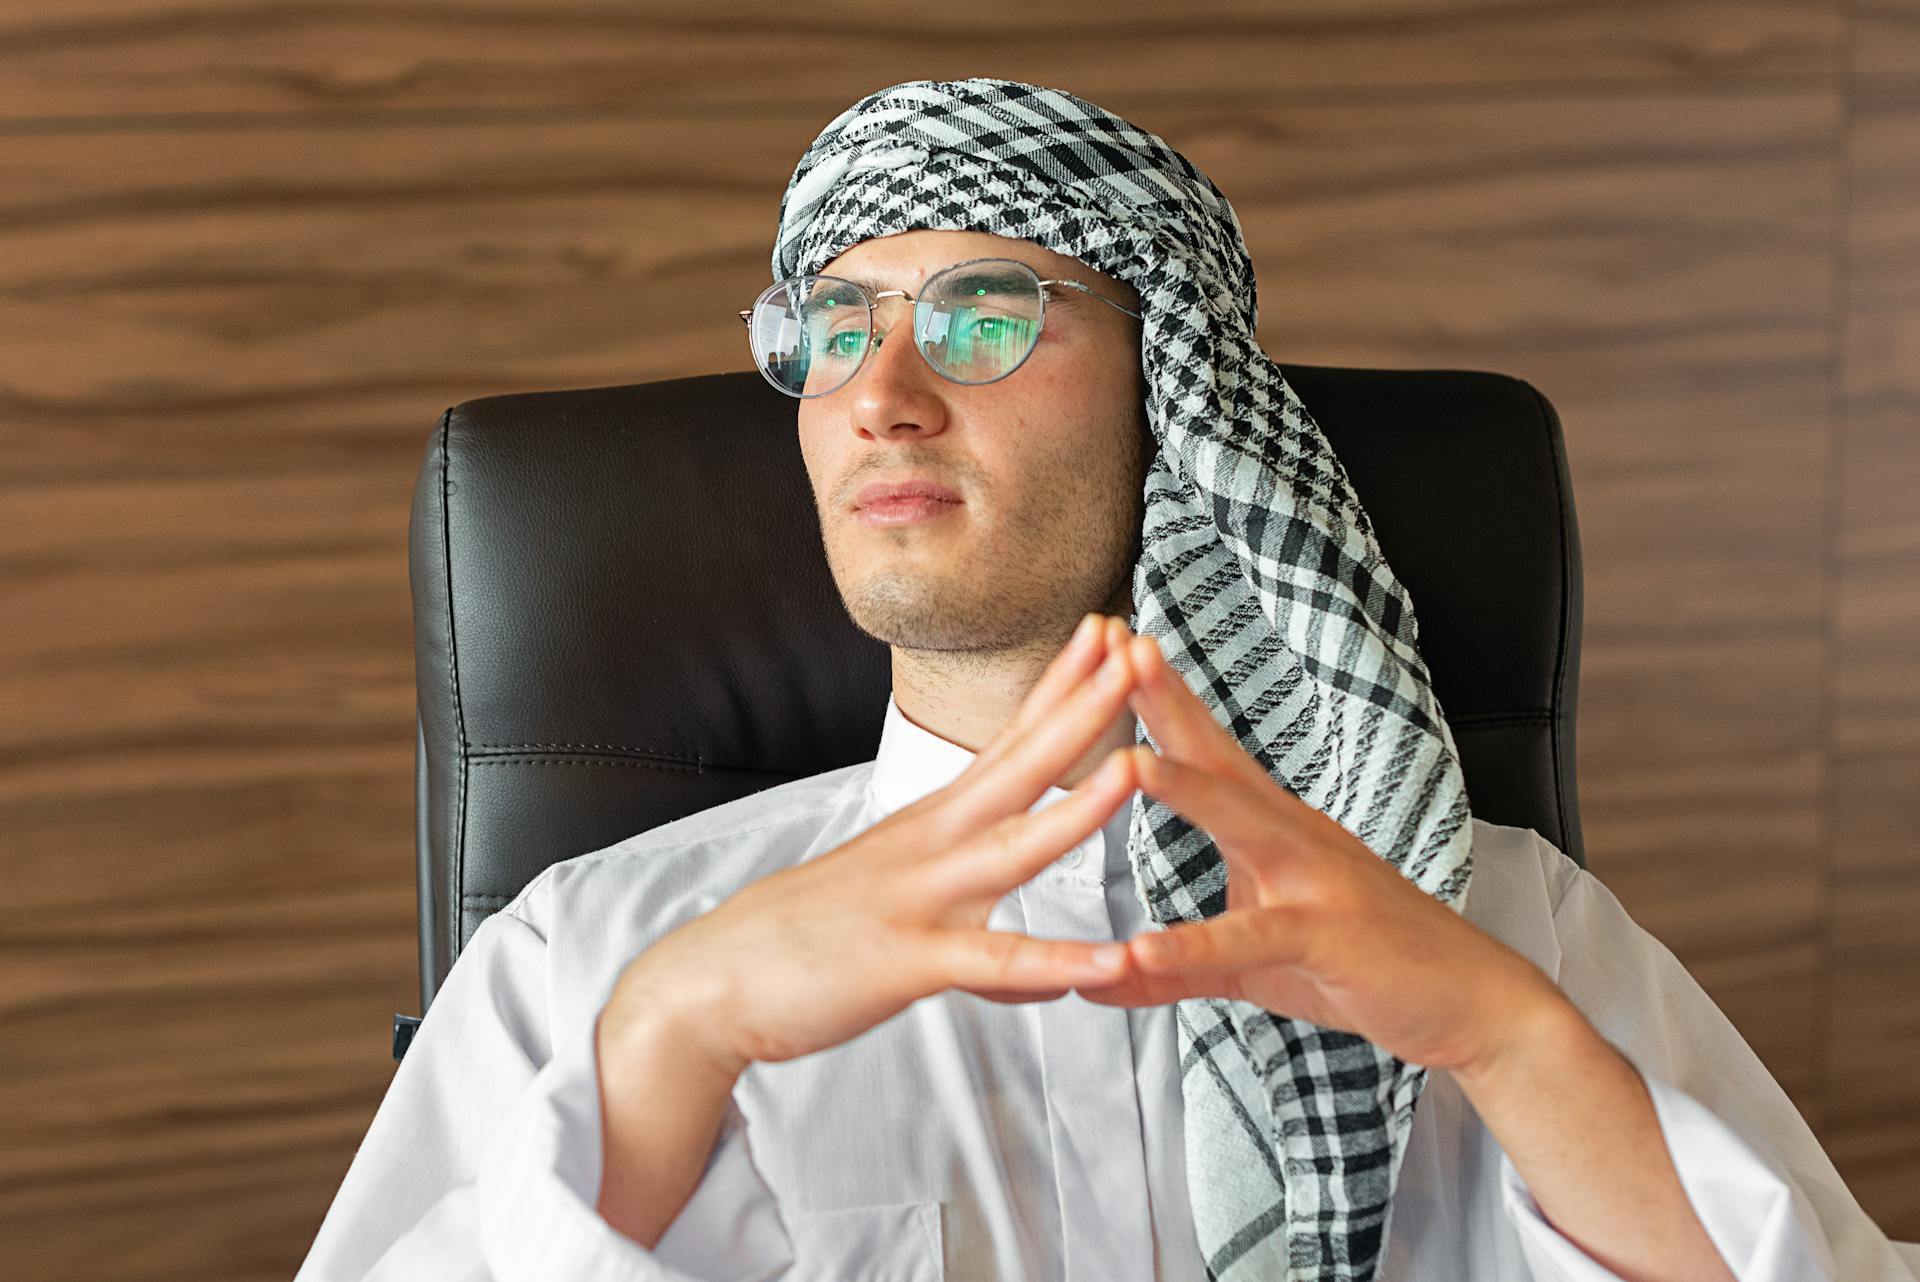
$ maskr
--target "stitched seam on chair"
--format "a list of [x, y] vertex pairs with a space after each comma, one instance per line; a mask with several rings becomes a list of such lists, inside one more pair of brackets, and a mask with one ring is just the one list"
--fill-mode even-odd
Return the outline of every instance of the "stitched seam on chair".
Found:
[[[727, 841], [789, 824], [816, 814], [838, 811], [845, 803], [837, 799], [805, 811], [783, 813], [780, 817], [752, 827], [729, 829], [696, 837], [629, 849], [608, 849], [573, 857], [563, 862], [581, 867], [615, 858], [640, 856], [699, 842]], [[509, 903], [512, 897], [477, 894], [462, 895], [463, 902], [498, 899]], [[535, 880], [550, 873], [559, 864], [552, 864], [537, 874]]]
[[681, 754], [630, 745], [579, 743], [537, 743], [525, 743], [473, 744], [473, 748], [484, 751], [489, 750], [511, 751], [518, 750], [570, 750], [574, 751], [597, 750], [642, 754], [670, 760], [690, 761], [697, 766], [702, 760], [696, 755], [691, 757]]
[[[468, 747], [459, 685], [451, 549], [449, 487], [451, 406], [443, 416], [441, 428], [442, 535], [447, 591], [447, 627], [450, 682], [455, 714], [458, 745], [458, 762], [454, 851], [454, 884], [464, 890], [464, 845], [467, 795]], [[458, 940], [462, 926], [457, 913], [451, 925], [453, 940]]]
[[507, 756], [492, 755], [474, 757], [470, 764], [475, 767], [497, 765], [583, 765], [642, 768], [681, 772], [702, 773], [698, 768], [675, 762], [661, 762], [639, 759], [600, 758], [596, 759], [535, 756]]
[[[845, 784], [830, 799], [803, 811], [782, 812], [777, 818], [752, 826], [729, 828], [695, 837], [654, 843], [629, 849], [602, 849], [562, 861], [572, 866], [583, 867], [612, 859], [650, 854], [700, 842], [727, 841], [782, 826], [820, 814], [837, 812], [846, 806]], [[535, 882], [551, 874], [559, 863], [549, 865], [534, 876], [518, 894], [524, 895]], [[496, 896], [475, 896], [481, 898], [491, 898]]]

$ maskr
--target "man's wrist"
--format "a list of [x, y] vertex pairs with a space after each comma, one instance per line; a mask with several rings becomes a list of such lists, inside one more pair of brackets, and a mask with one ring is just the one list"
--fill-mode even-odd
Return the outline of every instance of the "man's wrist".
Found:
[[602, 1010], [598, 1032], [601, 1073], [618, 1080], [629, 1065], [642, 1076], [652, 1077], [665, 1062], [673, 1062], [677, 1076], [691, 1072], [715, 1088], [729, 1091], [750, 1064], [736, 1053], [712, 1013], [665, 999], [622, 1003], [616, 1019], [611, 1010]]
[[730, 1058], [712, 1051], [704, 1038], [675, 1007], [646, 1000], [639, 994], [627, 993], [601, 1009], [595, 1032], [602, 1130], [601, 1179], [595, 1202], [597, 1212], [617, 1231], [651, 1250], [690, 1198], [711, 1155], [738, 1072]]
[[1498, 1034], [1474, 1061], [1450, 1069], [1469, 1098], [1501, 1090], [1503, 1085], [1567, 1061], [1569, 1055], [1594, 1050], [1593, 1042], [1605, 1040], [1571, 1001], [1549, 980], [1544, 986], [1529, 990], [1533, 994], [1517, 1008], [1506, 1011]]

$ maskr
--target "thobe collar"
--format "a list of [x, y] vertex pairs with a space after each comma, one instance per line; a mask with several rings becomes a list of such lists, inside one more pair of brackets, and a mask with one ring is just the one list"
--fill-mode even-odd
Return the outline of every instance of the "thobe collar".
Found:
[[[914, 723], [900, 710], [890, 690], [881, 735], [871, 779], [872, 796], [883, 818], [952, 783], [972, 762], [978, 754]], [[1050, 787], [1047, 794], [1064, 793], [1062, 789]]]
[[[978, 754], [912, 722], [898, 707], [890, 690], [878, 749], [869, 781], [871, 800], [882, 818], [951, 783], [969, 766]], [[1118, 806], [1101, 831], [1090, 835], [1085, 844], [1100, 840], [1103, 844], [1088, 849], [1102, 853], [1107, 876], [1131, 872], [1126, 853], [1131, 804]], [[1053, 784], [1035, 799], [1032, 809], [1043, 808], [1067, 797], [1070, 790]]]

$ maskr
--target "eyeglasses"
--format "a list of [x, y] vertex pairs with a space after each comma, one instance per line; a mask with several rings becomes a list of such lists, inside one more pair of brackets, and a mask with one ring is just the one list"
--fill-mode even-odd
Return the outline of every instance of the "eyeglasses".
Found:
[[[741, 311], [757, 367], [770, 384], [786, 394], [803, 399], [827, 395], [848, 383], [858, 373], [874, 344], [874, 314], [879, 301], [895, 296], [914, 303], [913, 342], [931, 368], [950, 381], [978, 386], [1005, 378], [1025, 363], [1043, 329], [1049, 298], [1060, 306], [1076, 306], [1082, 297], [1093, 298], [1139, 320], [1142, 316], [1074, 279], [1041, 280], [1033, 267], [1013, 259], [979, 258], [952, 264], [926, 281], [918, 298], [901, 289], [872, 292], [856, 280], [810, 273], [779, 282], [762, 292], [753, 307]], [[1050, 293], [1057, 287], [1078, 291], [1071, 296]]]

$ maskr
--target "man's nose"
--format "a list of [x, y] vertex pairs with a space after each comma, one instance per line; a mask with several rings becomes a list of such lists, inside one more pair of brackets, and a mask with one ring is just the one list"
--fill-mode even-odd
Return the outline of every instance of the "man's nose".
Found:
[[880, 439], [909, 432], [924, 436], [943, 429], [947, 407], [939, 384], [948, 381], [930, 365], [913, 341], [913, 305], [900, 298], [881, 301], [903, 304], [889, 313], [883, 325], [879, 306], [875, 308], [871, 344], [850, 386], [849, 426]]
[[[913, 336], [914, 304], [898, 298], [886, 300], [875, 309], [871, 346], [860, 374], [863, 378], [877, 376], [890, 381], [904, 377], [937, 376], [915, 344]], [[888, 304], [896, 304], [889, 315], [882, 318]], [[891, 341], [897, 332], [899, 342]]]

